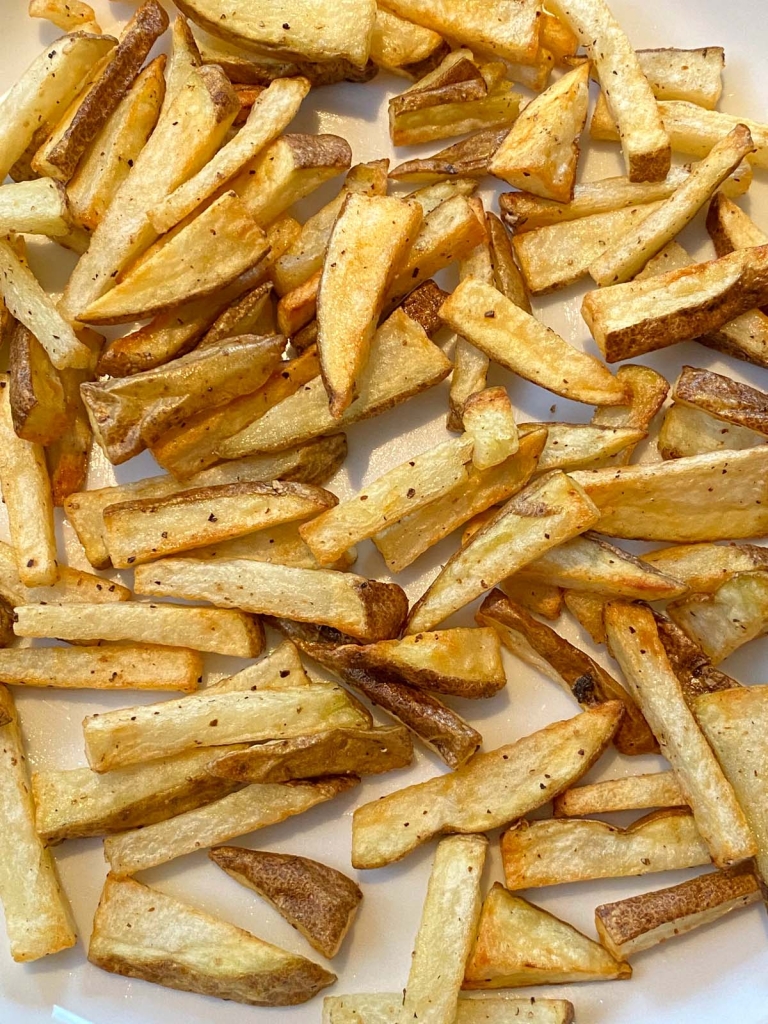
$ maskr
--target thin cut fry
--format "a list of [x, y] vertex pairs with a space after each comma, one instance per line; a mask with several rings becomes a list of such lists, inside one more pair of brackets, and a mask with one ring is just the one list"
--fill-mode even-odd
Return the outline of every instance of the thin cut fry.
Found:
[[178, 690], [190, 692], [196, 690], [202, 676], [202, 659], [194, 652], [182, 649], [132, 645], [111, 647], [46, 647], [0, 650], [0, 682], [9, 686], [102, 689]]
[[[510, 1020], [528, 1024], [574, 1024], [573, 1004], [565, 1000], [524, 997], [494, 994], [489, 996], [458, 998], [456, 1024], [507, 1024]], [[364, 1021], [368, 1024], [394, 1024], [402, 1004], [402, 993], [390, 993], [358, 994], [326, 997], [323, 1002], [322, 1024], [359, 1024]]]
[[427, 158], [409, 160], [397, 166], [390, 172], [389, 177], [395, 180], [409, 182], [427, 182], [465, 178], [482, 178], [487, 174], [491, 157], [506, 136], [508, 128], [481, 131]]
[[603, 781], [567, 790], [556, 798], [553, 805], [554, 817], [582, 817], [619, 811], [686, 806], [686, 801], [673, 770], [632, 776]]

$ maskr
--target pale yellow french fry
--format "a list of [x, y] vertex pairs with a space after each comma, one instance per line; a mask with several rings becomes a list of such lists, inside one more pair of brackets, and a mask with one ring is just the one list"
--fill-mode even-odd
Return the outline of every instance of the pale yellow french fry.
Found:
[[[537, 997], [533, 1002], [530, 997], [496, 994], [488, 996], [458, 998], [456, 1024], [506, 1024], [516, 1018], [529, 1024], [573, 1024], [573, 1005], [569, 1001]], [[368, 1024], [394, 1024], [402, 1003], [402, 992], [345, 995], [324, 997], [322, 1024], [359, 1024], [363, 1020]]]
[[719, 257], [737, 249], [768, 244], [768, 236], [752, 221], [750, 217], [721, 190], [713, 196], [707, 215], [706, 226]]
[[[652, 49], [636, 49], [636, 55], [641, 68], [646, 77], [657, 100], [683, 100], [711, 110], [715, 110], [723, 89], [722, 75], [726, 63], [723, 47], [709, 46], [693, 49], [683, 49], [671, 47]], [[586, 58], [572, 57], [566, 61], [566, 66], [571, 66], [574, 61], [582, 61]], [[593, 73], [593, 77], [597, 80], [597, 75]]]
[[[617, 377], [626, 387], [629, 400], [627, 405], [598, 407], [592, 417], [591, 421], [592, 425], [620, 428], [632, 428], [648, 432], [654, 418], [661, 408], [669, 391], [669, 385], [666, 379], [648, 366], [628, 364], [617, 369]], [[625, 465], [629, 463], [636, 445], [629, 445], [620, 452], [602, 459], [592, 461], [588, 468], [600, 468], [610, 465]]]
[[704, 652], [713, 664], [717, 664], [746, 643], [763, 635], [768, 628], [768, 573], [764, 569], [735, 574], [711, 594], [694, 594], [671, 603], [667, 609], [668, 615]]
[[512, 406], [507, 393], [503, 386], [485, 389], [470, 395], [464, 406], [463, 417], [464, 427], [473, 442], [472, 462], [475, 467], [481, 471], [500, 464], [516, 452], [519, 447], [519, 439]]
[[722, 545], [710, 543], [699, 543], [658, 549], [644, 553], [641, 559], [659, 571], [682, 581], [695, 593], [713, 593], [730, 578], [739, 573], [768, 568], [768, 549], [761, 546], [746, 544], [734, 544]]
[[765, 444], [766, 438], [750, 429], [727, 423], [694, 406], [673, 404], [666, 412], [657, 437], [658, 452], [663, 459], [675, 459], [728, 450], [744, 450]]
[[[447, 425], [449, 429], [462, 430], [464, 406], [471, 396], [485, 390], [490, 361], [487, 355], [464, 338], [456, 335], [449, 395], [449, 412]], [[470, 276], [492, 286], [496, 287], [496, 281], [489, 242], [483, 241], [459, 263], [459, 279], [464, 280]]]
[[582, 817], [619, 811], [686, 806], [686, 801], [673, 770], [632, 776], [603, 781], [569, 789], [554, 799], [553, 812], [555, 817]]
[[46, 647], [0, 650], [0, 682], [8, 685], [58, 688], [168, 690], [195, 691], [202, 676], [202, 659], [194, 652], [181, 649], [132, 645], [111, 647]]
[[72, 222], [63, 185], [45, 177], [32, 180], [6, 184], [0, 187], [0, 232], [4, 235], [15, 232], [46, 235], [53, 238], [64, 236], [72, 230]]
[[66, 32], [71, 32], [78, 29], [99, 34], [101, 30], [96, 22], [94, 9], [82, 0], [30, 0], [28, 8], [29, 17], [45, 19]]
[[411, 78], [421, 78], [447, 51], [447, 45], [439, 33], [399, 17], [378, 4], [370, 44], [370, 59], [382, 69]]
[[[537, 474], [557, 469], [569, 472], [602, 464], [603, 461], [634, 447], [647, 436], [647, 431], [628, 427], [596, 426], [592, 424], [548, 422], [544, 424], [520, 423], [519, 432], [522, 437], [532, 430], [547, 428], [547, 442], [541, 454], [537, 468]], [[619, 409], [625, 407], [613, 406], [609, 408]]]

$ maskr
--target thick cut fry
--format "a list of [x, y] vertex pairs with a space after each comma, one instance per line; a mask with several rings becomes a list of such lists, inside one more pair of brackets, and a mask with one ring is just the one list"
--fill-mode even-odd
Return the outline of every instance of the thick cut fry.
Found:
[[568, 472], [592, 467], [615, 455], [635, 446], [647, 436], [647, 431], [624, 427], [596, 426], [591, 424], [547, 422], [543, 424], [522, 423], [518, 426], [521, 435], [543, 427], [547, 428], [547, 440], [537, 466], [537, 474], [559, 469]]
[[3, 545], [0, 549], [0, 594], [13, 604], [44, 603], [49, 604], [125, 602], [131, 599], [132, 594], [129, 589], [101, 577], [66, 566], [60, 566], [57, 581], [49, 586], [26, 587], [21, 581], [18, 572], [15, 551], [9, 546]]
[[399, 586], [327, 569], [301, 569], [241, 559], [206, 562], [194, 559], [165, 559], [160, 563], [137, 569], [135, 581], [136, 593], [208, 601], [222, 608], [233, 608], [330, 626], [361, 640], [374, 641], [391, 638], [400, 632], [407, 610], [407, 598]]
[[[631, 428], [648, 431], [654, 418], [661, 408], [669, 391], [669, 385], [666, 379], [654, 370], [645, 366], [629, 364], [621, 367], [617, 370], [617, 377], [626, 388], [630, 400], [626, 406], [598, 407], [592, 417], [591, 423], [596, 426], [605, 426], [617, 428]], [[602, 460], [594, 460], [588, 468], [599, 468], [612, 465], [628, 465], [636, 445], [631, 445], [619, 452]]]
[[316, 861], [304, 857], [223, 846], [209, 851], [209, 857], [230, 876], [265, 899], [325, 957], [331, 959], [336, 955], [351, 925], [363, 895], [358, 885], [342, 873]]
[[484, 900], [476, 939], [467, 963], [463, 989], [493, 989], [545, 984], [558, 984], [585, 981], [605, 981], [631, 978], [631, 969], [628, 964], [620, 962], [600, 944], [588, 938], [566, 922], [504, 889], [496, 882]]
[[746, 451], [713, 453], [661, 463], [575, 472], [574, 478], [601, 511], [601, 518], [596, 527], [597, 532], [616, 537], [685, 543], [765, 536], [768, 526], [768, 513], [764, 510], [768, 497], [768, 487], [763, 468], [768, 458], [768, 450], [760, 446]]
[[441, 316], [450, 327], [466, 338], [493, 360], [537, 384], [563, 397], [591, 404], [621, 404], [625, 399], [625, 388], [596, 358], [574, 348], [530, 314], [521, 309], [494, 288], [470, 277], [461, 283], [441, 307]]
[[629, 180], [638, 182], [662, 180], [669, 172], [671, 159], [671, 144], [651, 88], [633, 48], [604, 0], [553, 0], [552, 11], [572, 29], [585, 49], [603, 89], [612, 116], [620, 126], [622, 151]]
[[696, 407], [673, 404], [666, 412], [657, 439], [659, 453], [663, 459], [676, 459], [726, 450], [743, 450], [765, 444], [766, 438], [750, 429], [727, 423]]
[[41, 234], [56, 238], [67, 235], [72, 230], [72, 221], [66, 195], [62, 185], [47, 178], [6, 184], [0, 187], [0, 232], [7, 234], [12, 232], [36, 234]]
[[108, 506], [103, 513], [105, 539], [111, 562], [117, 569], [140, 564], [279, 524], [316, 515], [333, 506], [337, 499], [329, 492], [310, 485], [276, 482], [272, 483], [240, 483], [198, 488], [161, 498], [145, 498]]
[[374, 26], [370, 42], [370, 58], [379, 68], [410, 78], [419, 79], [441, 61], [449, 48], [439, 33], [401, 18], [377, 4]]
[[527, 106], [517, 119], [506, 137], [490, 160], [489, 169], [492, 174], [517, 188], [526, 190], [543, 198], [564, 202], [572, 201], [579, 153], [579, 139], [586, 123], [589, 94], [588, 90], [589, 66], [585, 64], [565, 75]]
[[672, 396], [676, 402], [699, 409], [717, 418], [768, 436], [768, 394], [727, 377], [706, 369], [683, 366], [680, 376], [674, 386]]
[[115, 464], [122, 463], [155, 442], [165, 433], [195, 413], [252, 392], [264, 384], [278, 362], [283, 351], [284, 339], [278, 336], [265, 337], [245, 336], [227, 340], [175, 360], [169, 367], [161, 367], [128, 377], [83, 385], [81, 391], [95, 435], [110, 460]]
[[686, 801], [673, 770], [608, 780], [567, 790], [556, 798], [553, 805], [554, 816], [571, 818], [619, 811], [686, 806]]
[[12, 419], [18, 437], [42, 445], [50, 444], [61, 436], [69, 425], [70, 416], [63, 384], [60, 375], [51, 362], [47, 352], [30, 331], [22, 324], [17, 322], [10, 337], [9, 365], [10, 371], [8, 385]]
[[18, 636], [53, 637], [73, 641], [111, 640], [185, 647], [195, 650], [245, 657], [256, 657], [264, 648], [264, 638], [262, 629], [250, 616], [234, 611], [128, 602], [114, 604], [28, 605], [16, 608], [17, 620], [14, 630]]
[[7, 93], [0, 107], [0, 180], [4, 180], [14, 164], [21, 158], [32, 141], [39, 126], [58, 121], [81, 89], [91, 68], [117, 46], [117, 41], [109, 36], [80, 33], [75, 32], [46, 47]]
[[679, 683], [667, 659], [651, 610], [626, 604], [612, 603], [607, 606], [604, 617], [610, 649], [618, 661], [630, 688], [659, 741], [662, 752], [671, 763], [696, 822], [697, 827], [708, 846], [713, 860], [721, 868], [754, 855], [757, 849], [755, 840], [733, 792], [686, 703]]
[[[435, 835], [446, 832], [483, 832], [513, 821], [556, 796], [587, 771], [611, 741], [623, 714], [623, 706], [618, 702], [610, 702], [548, 727], [518, 741], [489, 752], [475, 755], [465, 766], [450, 774], [440, 776], [395, 792], [357, 809], [353, 818], [353, 865], [358, 868], [380, 867], [400, 859]], [[406, 821], [415, 827], [405, 827]]]
[[[654, 49], [639, 49], [635, 51], [639, 63], [657, 100], [684, 100], [710, 110], [715, 109], [722, 93], [723, 85], [722, 76], [725, 65], [724, 48], [715, 46], [695, 49], [680, 49], [671, 47]], [[583, 62], [584, 57], [572, 57], [565, 62], [567, 66]], [[593, 71], [593, 77], [599, 81], [598, 77]]]
[[521, 493], [510, 499], [490, 522], [447, 562], [435, 580], [411, 610], [406, 631], [411, 634], [431, 629], [453, 612], [462, 607], [551, 548], [585, 531], [597, 522], [599, 515], [597, 508], [566, 475], [556, 471], [531, 484]]
[[113, 873], [124, 876], [162, 864], [200, 849], [215, 845], [282, 821], [308, 810], [355, 786], [359, 779], [348, 776], [282, 785], [265, 784], [249, 786], [207, 805], [148, 826], [108, 837], [104, 843], [105, 856]]
[[464, 428], [474, 443], [472, 457], [473, 465], [480, 471], [491, 468], [503, 462], [519, 449], [519, 439], [512, 406], [505, 387], [493, 387], [471, 394], [465, 403], [462, 416]]
[[58, 881], [54, 861], [35, 830], [35, 811], [17, 713], [8, 690], [0, 686], [0, 704], [5, 722], [0, 729], [0, 892], [11, 955], [15, 962], [32, 961], [74, 946], [76, 939], [65, 900]]
[[467, 481], [466, 464], [472, 456], [473, 442], [469, 437], [445, 442], [390, 470], [353, 498], [323, 512], [301, 527], [299, 532], [321, 565], [335, 561], [351, 546], [380, 532], [386, 525], [422, 508]]
[[[537, 997], [533, 999], [506, 995], [494, 995], [469, 998], [458, 998], [456, 1024], [507, 1024], [511, 1021], [528, 1024], [573, 1024], [574, 1018], [573, 1004], [567, 1001]], [[323, 1002], [322, 1024], [381, 1024], [394, 1024], [402, 1004], [402, 993], [358, 994], [326, 997]]]
[[490, 160], [495, 151], [506, 136], [508, 128], [482, 130], [466, 139], [438, 152], [432, 157], [408, 160], [394, 168], [388, 176], [394, 180], [408, 182], [427, 182], [465, 178], [482, 178], [487, 174]]
[[391, 197], [350, 194], [345, 199], [331, 233], [317, 295], [318, 347], [322, 377], [328, 395], [331, 414], [338, 419], [354, 399], [356, 382], [368, 361], [370, 346], [386, 296], [395, 274], [418, 232], [422, 218], [421, 207]]
[[194, 652], [181, 649], [143, 646], [94, 647], [78, 646], [74, 647], [42, 647], [27, 649], [0, 650], [0, 682], [10, 686], [103, 689], [177, 690], [191, 692], [196, 690], [202, 676], [202, 659]]
[[722, 256], [738, 249], [768, 244], [768, 236], [756, 226], [747, 214], [722, 192], [718, 192], [713, 197], [707, 214], [706, 225], [718, 256]]
[[630, 956], [703, 925], [715, 922], [731, 911], [761, 900], [760, 885], [749, 865], [743, 864], [726, 870], [704, 874], [676, 886], [632, 897], [616, 902], [597, 906], [595, 913], [595, 925], [603, 946], [616, 957], [625, 960]]
[[631, 231], [615, 240], [589, 267], [589, 273], [598, 285], [609, 285], [627, 281], [636, 275], [650, 259], [655, 255], [687, 225], [727, 177], [754, 148], [749, 129], [740, 124], [714, 146], [708, 155], [694, 168], [684, 184]]
[[368, 363], [357, 382], [358, 398], [339, 420], [333, 418], [328, 407], [328, 398], [321, 377], [317, 377], [299, 392], [282, 401], [251, 426], [244, 429], [219, 446], [218, 453], [222, 458], [236, 458], [260, 451], [277, 451], [307, 442], [319, 436], [344, 430], [349, 424], [374, 416], [437, 384], [448, 375], [452, 366], [443, 353], [427, 337], [420, 325], [398, 308], [374, 335]]
[[431, 1024], [452, 1024], [456, 1019], [458, 998], [464, 976], [465, 965], [472, 949], [481, 909], [480, 883], [489, 841], [485, 836], [456, 835], [444, 839], [437, 845], [418, 931], [415, 939], [409, 975], [397, 1021], [401, 1024], [415, 1020]]
[[746, 573], [755, 570], [768, 570], [768, 548], [747, 544], [733, 544], [723, 545], [702, 543], [664, 548], [643, 553], [642, 561], [651, 565], [657, 570], [681, 581], [694, 593], [714, 593], [724, 583], [738, 573]]
[[478, 622], [493, 628], [506, 648], [522, 660], [532, 665], [563, 688], [585, 709], [601, 705], [611, 701], [620, 701], [624, 706], [625, 713], [614, 739], [617, 750], [628, 755], [654, 752], [658, 749], [655, 738], [633, 699], [624, 687], [586, 653], [573, 645], [548, 626], [534, 618], [499, 591], [495, 589], [484, 601], [476, 617]]
[[710, 857], [706, 846], [698, 831], [692, 814], [686, 810], [672, 809], [652, 812], [624, 829], [595, 820], [559, 819], [520, 823], [502, 836], [501, 846], [506, 884], [511, 891], [595, 879], [645, 875], [649, 873], [687, 868], [710, 863]]
[[409, 733], [402, 725], [378, 728], [342, 727], [287, 739], [267, 741], [253, 745], [244, 750], [233, 750], [216, 757], [207, 764], [207, 771], [217, 778], [230, 780], [234, 783], [278, 783], [327, 775], [360, 775], [377, 774], [407, 766], [413, 759], [413, 744]]
[[173, 988], [257, 1006], [292, 1005], [304, 1002], [336, 980], [336, 976], [301, 956], [278, 948], [237, 927], [129, 878], [119, 879], [111, 875], [106, 880], [96, 913], [88, 951], [88, 961], [103, 970]]
[[374, 537], [374, 543], [384, 558], [390, 572], [397, 573], [401, 571], [432, 546], [479, 513], [509, 499], [527, 485], [536, 469], [537, 463], [546, 442], [546, 427], [540, 427], [521, 437], [518, 452], [496, 467], [482, 471], [472, 468], [466, 483], [418, 512], [393, 524]]
[[20, 580], [26, 587], [45, 586], [55, 583], [58, 573], [51, 489], [43, 448], [38, 444], [19, 438], [14, 430], [8, 374], [0, 375], [0, 483], [8, 517], [10, 533], [16, 555], [17, 568]]
[[765, 634], [768, 629], [768, 572], [764, 570], [737, 573], [711, 594], [695, 594], [670, 604], [667, 609], [668, 615], [704, 652], [713, 664], [717, 664], [746, 643]]
[[61, 304], [61, 312], [65, 317], [74, 319], [112, 287], [118, 274], [153, 243], [157, 235], [149, 219], [148, 210], [204, 165], [220, 146], [239, 108], [237, 96], [221, 70], [212, 66], [191, 70], [183, 83], [162, 110], [154, 131], [136, 159], [133, 167], [115, 194], [92, 237], [87, 253], [82, 257], [69, 280]]

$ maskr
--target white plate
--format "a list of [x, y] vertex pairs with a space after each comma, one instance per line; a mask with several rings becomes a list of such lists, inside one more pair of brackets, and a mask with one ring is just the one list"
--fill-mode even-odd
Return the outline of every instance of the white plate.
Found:
[[[76, 948], [31, 965], [12, 965], [0, 930], [0, 1023], [31, 1024], [53, 1019], [78, 1024], [165, 1024], [183, 1020], [188, 1024], [233, 1024], [255, 1019], [267, 1024], [307, 1024], [320, 1021], [320, 998], [300, 1008], [254, 1009], [107, 974], [87, 964], [84, 950], [105, 872], [100, 840], [81, 840], [60, 845], [54, 853], [82, 936]], [[768, 1020], [768, 938], [764, 908], [755, 905], [712, 926], [637, 956], [632, 981], [519, 990], [523, 995], [568, 997], [575, 1003], [579, 1024], [677, 1024], [682, 1021], [754, 1024]], [[764, 74], [766, 37], [763, 4], [756, 0], [679, 0], [613, 0], [614, 10], [636, 46], [725, 46], [728, 63], [722, 109], [766, 121], [768, 82]], [[391, 868], [356, 875], [366, 894], [357, 921], [333, 967], [340, 978], [331, 993], [398, 990], [404, 985], [433, 850], [429, 845]], [[354, 875], [349, 861], [351, 812], [359, 804], [443, 770], [436, 759], [420, 750], [411, 769], [377, 778], [331, 804], [238, 841], [250, 847], [309, 855]], [[395, 464], [445, 438], [446, 384], [398, 409], [351, 429], [349, 466], [331, 485], [342, 497]], [[318, 959], [304, 940], [266, 904], [220, 872], [201, 852], [145, 874], [142, 879], [282, 946]], [[404, 84], [383, 75], [371, 84], [320, 89], [312, 93], [296, 123], [297, 130], [335, 132], [349, 139], [356, 161], [393, 154], [386, 130], [386, 99]], [[484, 735], [487, 749], [575, 713], [575, 705], [557, 687], [527, 667], [509, 659], [507, 691], [487, 702], [455, 702]], [[87, 691], [77, 695], [40, 691], [17, 696], [33, 767], [70, 767], [84, 763], [80, 723], [84, 714], [126, 704], [117, 694], [95, 702]], [[695, 872], [549, 888], [534, 892], [534, 900], [593, 935], [593, 909], [599, 903], [676, 883]], [[58, 36], [54, 28], [27, 18], [25, 0], [3, 0], [3, 61], [0, 91], [10, 86], [39, 50]], [[591, 409], [556, 398], [496, 368], [491, 381], [506, 384], [522, 418], [586, 420]], [[719, 368], [765, 389], [767, 373], [690, 343], [646, 360], [672, 380], [684, 362]], [[595, 350], [577, 310], [582, 292], [575, 289], [535, 304], [538, 314], [568, 339]], [[414, 600], [457, 542], [450, 538], [398, 578]], [[53, 245], [34, 249], [32, 260], [50, 288], [61, 289], [72, 261]], [[725, 668], [744, 682], [765, 681], [765, 639], [730, 659]], [[581, 169], [583, 181], [621, 170], [614, 146], [593, 146]], [[608, 753], [592, 773], [593, 779], [653, 769], [658, 758], [627, 759]], [[760, 171], [744, 207], [768, 226], [767, 175]], [[126, 20], [135, 5], [97, 2], [104, 29]], [[357, 571], [384, 578], [382, 562], [369, 542], [362, 546]], [[144, 455], [117, 471], [123, 481], [158, 471]], [[686, 230], [683, 242], [703, 255], [709, 251], [701, 226]], [[73, 564], [85, 565], [66, 525], [60, 538]], [[240, 667], [232, 659], [218, 658], [210, 666], [220, 674]], [[495, 848], [484, 884], [502, 878]], [[584, 642], [577, 627], [564, 617], [559, 627], [569, 638]], [[455, 624], [472, 621], [469, 613], [456, 617]], [[328, 200], [329, 188], [308, 209]]]

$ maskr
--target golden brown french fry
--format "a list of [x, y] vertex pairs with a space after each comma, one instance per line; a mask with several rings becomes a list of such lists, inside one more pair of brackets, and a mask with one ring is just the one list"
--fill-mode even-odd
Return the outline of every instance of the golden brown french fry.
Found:
[[682, 367], [680, 376], [674, 385], [672, 397], [678, 403], [700, 409], [722, 421], [729, 422], [764, 435], [768, 435], [768, 395], [764, 392], [707, 369], [687, 366]]
[[531, 888], [595, 879], [645, 875], [649, 873], [687, 868], [710, 863], [709, 853], [690, 812], [681, 808], [652, 812], [622, 829], [598, 820], [584, 819], [554, 819], [520, 823], [502, 835], [501, 846], [506, 884], [512, 890]]
[[77, 29], [94, 33], [102, 32], [95, 19], [95, 13], [92, 7], [80, 0], [29, 0], [28, 13], [30, 17], [45, 19], [65, 31], [70, 32]]
[[[683, 100], [711, 110], [715, 109], [722, 93], [723, 85], [722, 76], [725, 65], [724, 48], [715, 46], [692, 49], [682, 49], [671, 47], [652, 49], [638, 49], [634, 52], [657, 100]], [[583, 57], [572, 57], [565, 62], [566, 66], [583, 61]]]
[[[529, 997], [493, 994], [489, 996], [458, 998], [456, 1024], [506, 1024], [517, 1017], [528, 1024], [573, 1024], [574, 1018], [573, 1004], [567, 1001], [536, 997], [534, 1001]], [[359, 994], [326, 997], [323, 1002], [322, 1024], [359, 1024], [362, 1019], [368, 1024], [393, 1024], [402, 1005], [402, 992]]]
[[491, 157], [506, 136], [508, 128], [484, 130], [476, 133], [464, 140], [436, 153], [432, 157], [408, 160], [397, 166], [390, 172], [389, 177], [395, 180], [409, 182], [426, 182], [464, 178], [480, 178], [486, 176]]
[[657, 570], [682, 581], [693, 593], [713, 593], [725, 582], [736, 574], [761, 569], [768, 569], [768, 548], [747, 544], [734, 544], [722, 545], [707, 543], [701, 543], [663, 548], [643, 553], [642, 561], [651, 565]]
[[512, 406], [505, 388], [501, 387], [484, 389], [469, 396], [464, 405], [462, 417], [465, 430], [473, 442], [472, 462], [475, 467], [481, 471], [500, 464], [516, 452], [519, 447], [519, 439]]
[[768, 236], [758, 228], [747, 214], [721, 191], [714, 195], [709, 207], [706, 222], [707, 230], [711, 237], [718, 257], [738, 249], [768, 244]]
[[603, 611], [608, 599], [601, 597], [598, 593], [572, 590], [564, 590], [563, 595], [564, 604], [597, 646], [607, 643], [603, 619]]
[[757, 850], [756, 842], [732, 789], [699, 729], [686, 703], [679, 683], [669, 664], [651, 610], [618, 602], [606, 606], [604, 617], [610, 650], [619, 663], [630, 688], [659, 741], [662, 752], [672, 765], [700, 832], [716, 865], [724, 867], [754, 855]]
[[544, 584], [539, 584], [524, 578], [519, 574], [502, 581], [499, 585], [499, 589], [511, 599], [529, 611], [553, 622], [561, 616], [564, 603], [564, 593], [562, 589]]
[[116, 604], [28, 605], [17, 607], [15, 631], [18, 636], [50, 637], [91, 642], [101, 640], [124, 641], [186, 647], [190, 649], [244, 657], [256, 657], [264, 648], [263, 630], [251, 617], [239, 612], [205, 608], [194, 608], [165, 604], [156, 605], [132, 602], [121, 602]]
[[61, 184], [45, 177], [33, 180], [6, 184], [0, 187], [0, 232], [5, 235], [14, 232], [46, 235], [52, 238], [60, 238], [67, 235], [73, 228], [66, 192]]
[[[439, 316], [439, 309], [448, 293], [442, 290], [432, 279], [419, 286], [402, 301], [401, 307], [407, 315], [417, 322], [424, 330], [431, 339], [442, 327], [442, 322]], [[297, 339], [293, 338], [292, 343], [295, 347]]]
[[666, 412], [657, 437], [658, 452], [663, 459], [674, 459], [727, 450], [743, 450], [765, 444], [766, 438], [749, 429], [725, 422], [696, 407], [673, 404]]
[[130, 878], [119, 879], [110, 874], [106, 880], [96, 913], [87, 958], [94, 965], [112, 973], [145, 980], [171, 988], [211, 995], [251, 1005], [294, 1005], [305, 1001], [336, 980], [335, 975], [297, 954], [287, 952], [258, 938], [243, 930]]
[[[629, 399], [628, 405], [598, 407], [592, 417], [591, 421], [592, 425], [643, 430], [647, 433], [654, 418], [661, 408], [668, 394], [669, 386], [667, 380], [650, 367], [630, 364], [619, 367], [617, 377], [626, 388]], [[602, 459], [592, 461], [588, 468], [600, 468], [611, 465], [625, 465], [629, 463], [636, 445], [629, 445], [620, 452]]]
[[[537, 474], [557, 469], [568, 472], [600, 465], [612, 456], [633, 448], [648, 435], [646, 431], [627, 427], [597, 426], [591, 424], [547, 422], [543, 424], [525, 423], [519, 424], [519, 432], [521, 436], [533, 430], [544, 427], [548, 430], [547, 440], [537, 467]], [[625, 407], [612, 406], [617, 409]]]
[[620, 125], [621, 142], [627, 173], [631, 181], [660, 181], [670, 172], [671, 146], [651, 88], [632, 46], [604, 0], [553, 0], [552, 10], [576, 35], [593, 64], [597, 77], [602, 85], [611, 114]]
[[0, 687], [0, 704], [5, 722], [0, 728], [0, 883], [0, 892], [11, 955], [15, 962], [29, 962], [74, 946], [76, 939], [68, 909], [57, 876], [54, 861], [35, 830], [35, 811], [18, 718], [10, 693], [5, 687]]
[[687, 806], [674, 771], [663, 771], [655, 773], [631, 776], [603, 781], [567, 790], [556, 798], [553, 805], [554, 817], [576, 817], [620, 811]]
[[22, 324], [17, 322], [10, 337], [8, 390], [13, 426], [19, 438], [42, 445], [47, 445], [58, 439], [69, 426], [70, 418], [64, 387], [61, 378], [46, 351], [33, 334]]
[[[623, 706], [617, 702], [611, 702], [549, 726], [529, 736], [490, 752], [478, 754], [458, 770], [394, 792], [357, 809], [353, 817], [353, 865], [358, 868], [380, 867], [401, 859], [434, 836], [446, 832], [484, 832], [514, 820], [551, 799], [587, 771], [610, 742], [623, 714]], [[414, 823], [415, 827], [404, 827], [405, 821]]]
[[559, 918], [511, 893], [496, 882], [484, 900], [476, 938], [467, 962], [463, 988], [468, 990], [505, 988], [532, 985], [627, 979], [631, 977], [631, 968], [627, 963], [619, 962], [612, 953]]
[[[487, 378], [490, 361], [487, 355], [464, 338], [456, 335], [449, 395], [449, 411], [447, 425], [449, 429], [460, 431], [464, 430], [463, 417], [464, 407], [471, 396], [482, 392], [486, 388]], [[490, 244], [485, 240], [469, 253], [459, 264], [459, 279], [464, 280], [470, 277], [477, 279], [488, 285], [495, 287], [497, 283], [492, 262]]]
[[430, 71], [444, 56], [449, 48], [439, 33], [399, 17], [383, 7], [377, 5], [373, 31], [370, 42], [370, 58], [379, 68], [410, 78], [418, 79]]
[[694, 594], [671, 603], [667, 609], [667, 614], [704, 652], [713, 664], [717, 664], [747, 642], [763, 635], [768, 627], [768, 571], [758, 570], [735, 574], [711, 594]]

